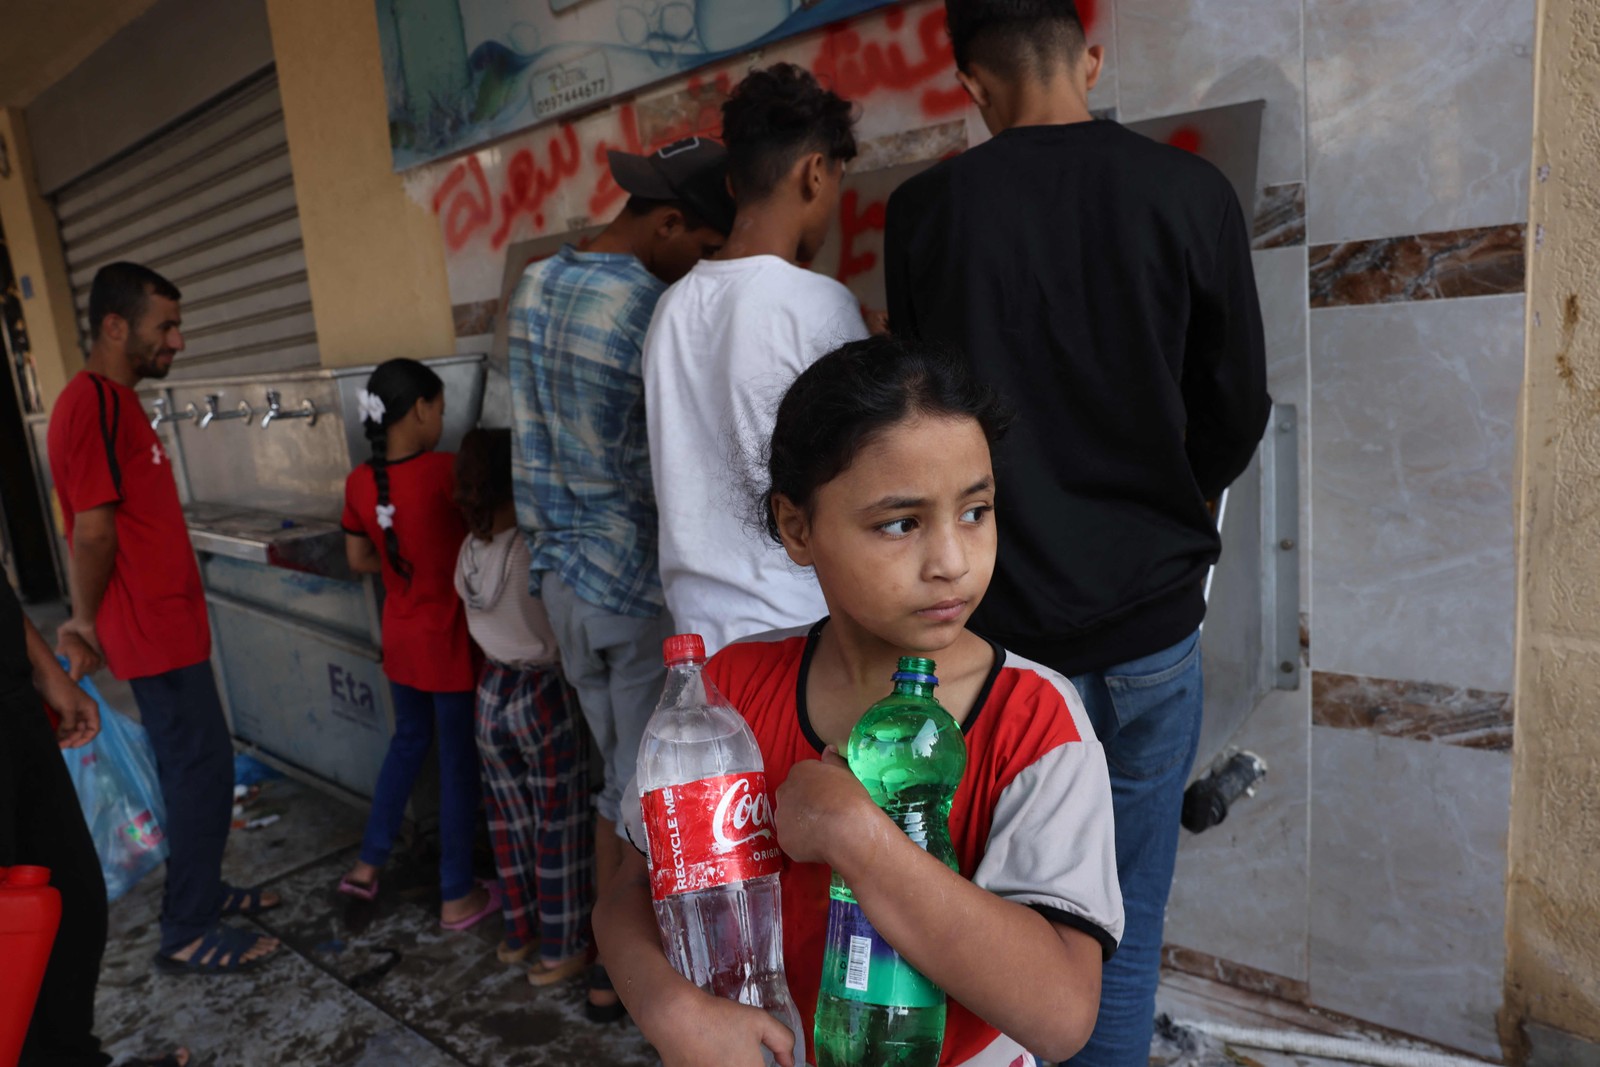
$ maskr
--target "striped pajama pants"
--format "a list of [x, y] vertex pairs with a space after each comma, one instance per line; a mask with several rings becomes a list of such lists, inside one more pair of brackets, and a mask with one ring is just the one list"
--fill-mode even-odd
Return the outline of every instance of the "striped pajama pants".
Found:
[[554, 962], [584, 951], [589, 945], [588, 921], [594, 894], [594, 819], [590, 793], [587, 741], [577, 698], [557, 667], [518, 669], [487, 660], [477, 688], [476, 737], [482, 765], [491, 837], [504, 898], [503, 911], [507, 939], [514, 945], [538, 943], [540, 958]]

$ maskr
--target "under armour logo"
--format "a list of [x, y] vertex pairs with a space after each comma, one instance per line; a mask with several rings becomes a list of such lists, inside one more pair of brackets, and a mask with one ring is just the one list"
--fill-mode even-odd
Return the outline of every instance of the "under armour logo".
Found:
[[165, 458], [162, 448], [159, 444], [152, 444], [152, 463], [157, 466], [161, 465]]

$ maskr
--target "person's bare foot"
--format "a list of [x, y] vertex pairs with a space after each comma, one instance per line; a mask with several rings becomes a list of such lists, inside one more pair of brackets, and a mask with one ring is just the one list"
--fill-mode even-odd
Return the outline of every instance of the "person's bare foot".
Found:
[[365, 887], [374, 885], [380, 873], [380, 869], [373, 865], [357, 860], [349, 870], [345, 876], [346, 881]]
[[467, 896], [443, 902], [441, 908], [441, 921], [445, 923], [454, 923], [465, 919], [483, 910], [489, 902], [490, 896], [488, 890], [481, 886], [477, 886]]
[[[265, 957], [276, 951], [281, 945], [279, 939], [263, 934], [254, 944], [239, 957], [239, 962], [251, 962]], [[198, 938], [168, 957], [178, 963], [190, 962], [204, 938]], [[220, 959], [207, 959], [199, 961], [204, 964], [216, 963], [225, 966], [233, 962], [225, 952]]]
[[187, 1067], [191, 1060], [191, 1055], [188, 1049], [183, 1047], [179, 1047], [162, 1057], [140, 1058], [123, 1062], [117, 1067]]

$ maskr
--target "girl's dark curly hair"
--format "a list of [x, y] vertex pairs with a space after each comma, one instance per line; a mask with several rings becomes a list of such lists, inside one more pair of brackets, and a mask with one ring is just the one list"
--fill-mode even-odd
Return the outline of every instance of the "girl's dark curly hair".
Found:
[[496, 512], [513, 497], [511, 430], [478, 428], [470, 431], [462, 438], [456, 458], [454, 499], [472, 535], [485, 542], [492, 539]]
[[853, 159], [858, 151], [853, 130], [855, 116], [853, 104], [821, 86], [810, 72], [787, 62], [751, 72], [735, 89], [722, 108], [723, 120], [722, 136], [728, 153], [729, 176], [736, 202], [758, 202], [771, 194], [800, 157], [812, 152], [822, 152], [828, 159], [843, 162]]
[[844, 345], [825, 355], [800, 374], [785, 395], [777, 411], [769, 452], [765, 518], [767, 535], [782, 543], [771, 500], [780, 493], [803, 511], [808, 510], [816, 490], [849, 468], [857, 454], [880, 433], [913, 415], [975, 419], [991, 445], [1002, 438], [1013, 415], [992, 389], [974, 378], [961, 357], [932, 343], [879, 335]]

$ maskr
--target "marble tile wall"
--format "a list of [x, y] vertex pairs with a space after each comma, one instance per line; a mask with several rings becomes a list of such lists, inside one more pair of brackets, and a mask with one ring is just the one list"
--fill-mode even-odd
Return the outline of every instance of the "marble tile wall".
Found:
[[1300, 506], [1300, 599], [1302, 612], [1310, 602], [1311, 460], [1310, 438], [1311, 426], [1307, 337], [1308, 321], [1306, 251], [1305, 246], [1257, 250], [1252, 257], [1266, 340], [1268, 389], [1276, 403], [1293, 404], [1297, 410], [1299, 435], [1298, 447]]
[[1119, 117], [1126, 121], [1259, 99], [1266, 101], [1258, 173], [1258, 187], [1305, 180], [1304, 95], [1301, 0], [1125, 0], [1116, 5]]
[[1423, 683], [1366, 678], [1327, 672], [1312, 672], [1312, 720], [1315, 725], [1350, 730], [1368, 731], [1385, 736], [1450, 744], [1491, 751], [1510, 752], [1513, 740], [1512, 706], [1510, 694]]
[[1255, 797], [1236, 802], [1224, 822], [1197, 835], [1182, 830], [1177, 870], [1169, 904], [1165, 938], [1176, 956], [1198, 953], [1284, 980], [1278, 992], [1309, 981], [1307, 900], [1310, 892], [1309, 784], [1311, 780], [1309, 687], [1294, 692], [1271, 692], [1239, 729], [1231, 743], [1262, 756], [1269, 768]]
[[1531, 128], [1534, 4], [1518, 0], [1305, 0], [1305, 57], [1310, 240], [1320, 243], [1501, 225], [1526, 220]]
[[1312, 441], [1312, 576], [1311, 663], [1315, 669], [1371, 677], [1431, 682], [1501, 692], [1511, 690], [1513, 584], [1512, 488], [1516, 403], [1522, 375], [1522, 297], [1510, 296], [1314, 310], [1310, 313]]
[[1499, 1060], [1494, 1016], [1501, 1003], [1505, 955], [1503, 920], [1511, 766], [1506, 754], [1378, 736], [1374, 733], [1316, 727], [1312, 739], [1313, 789], [1311, 819], [1310, 987], [1314, 1004]]
[[1301, 691], [1270, 695], [1233, 739], [1265, 756], [1273, 769], [1260, 794], [1204, 835], [1184, 834], [1168, 921], [1169, 962], [1309, 996], [1311, 1003], [1498, 1059], [1494, 1022], [1501, 984], [1513, 598], [1511, 486], [1516, 406], [1522, 371], [1522, 297], [1532, 95], [1534, 0], [1099, 0], [1098, 19], [1114, 19], [1117, 118], [1125, 122], [1255, 98], [1266, 101], [1253, 237], [1273, 396], [1301, 408], [1302, 604], [1309, 667]]
[[1310, 305], [1317, 308], [1377, 303], [1393, 303], [1519, 293], [1524, 290], [1526, 227], [1523, 223], [1464, 230], [1318, 245], [1310, 249]]

